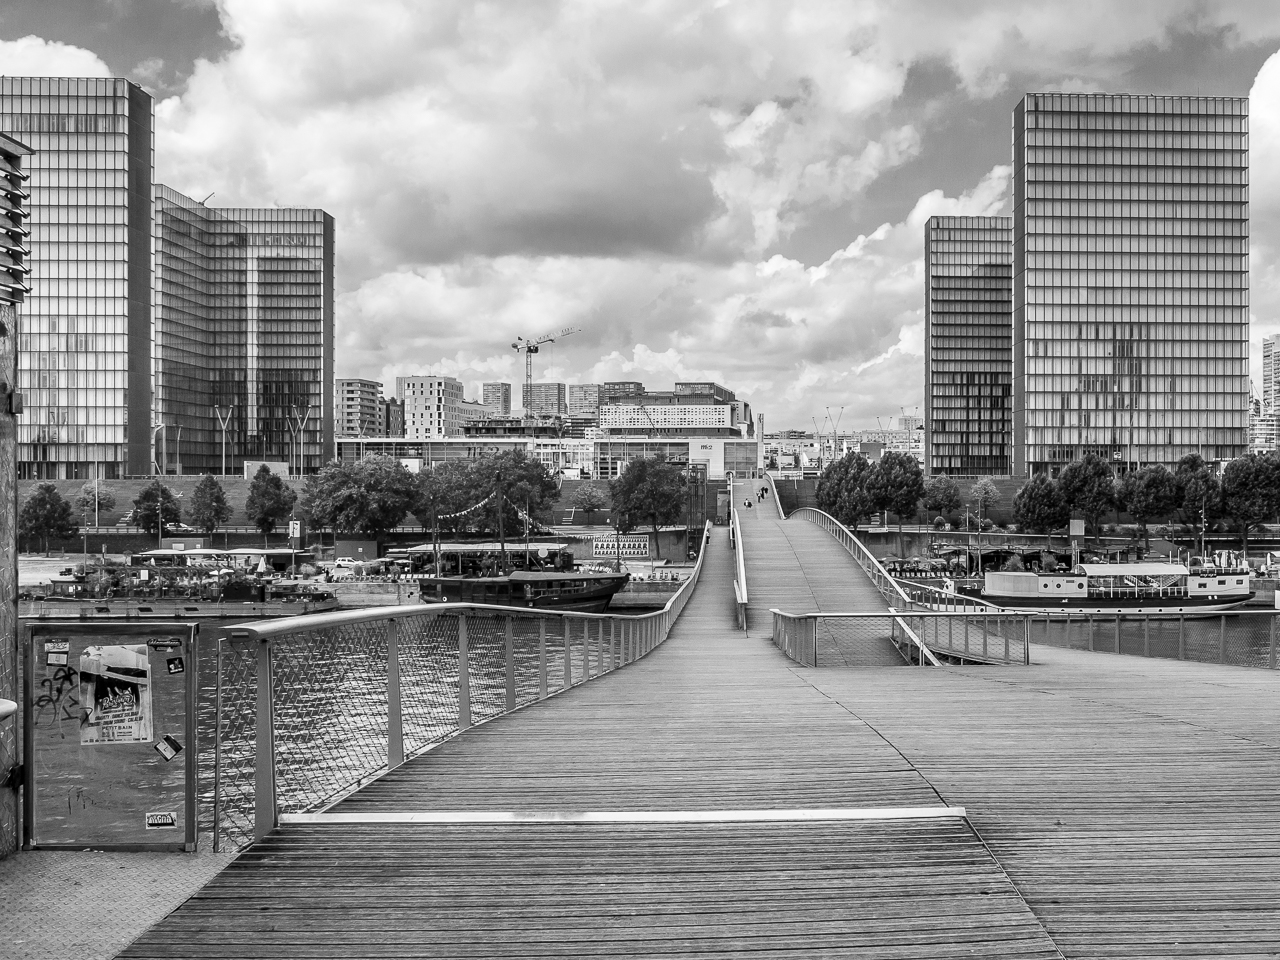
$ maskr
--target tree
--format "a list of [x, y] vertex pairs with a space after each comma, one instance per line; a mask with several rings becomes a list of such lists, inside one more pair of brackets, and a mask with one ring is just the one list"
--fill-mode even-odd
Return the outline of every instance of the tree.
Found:
[[1221, 516], [1221, 484], [1212, 467], [1199, 454], [1189, 453], [1180, 459], [1174, 473], [1175, 489], [1175, 507], [1179, 512], [1183, 522], [1205, 525]]
[[49, 552], [48, 543], [49, 539], [65, 540], [75, 537], [78, 532], [71, 506], [59, 493], [53, 483], [43, 483], [38, 485], [23, 505], [18, 517], [19, 535], [26, 540], [41, 540], [45, 555]]
[[424, 469], [417, 476], [417, 495], [412, 512], [423, 526], [434, 530], [457, 531], [465, 530], [476, 519], [464, 511], [488, 495], [488, 491], [481, 492], [472, 473], [472, 464], [459, 459], [438, 464], [429, 470]]
[[149, 534], [159, 534], [163, 525], [181, 522], [182, 516], [181, 507], [172, 491], [159, 480], [155, 480], [143, 489], [133, 501], [133, 522]]
[[96, 526], [98, 524], [100, 512], [113, 510], [117, 504], [115, 498], [108, 490], [100, 490], [94, 481], [87, 481], [81, 488], [74, 502], [75, 510], [81, 514], [85, 526], [88, 526], [88, 517], [91, 512], [94, 516]]
[[1165, 516], [1175, 507], [1177, 498], [1177, 486], [1173, 474], [1163, 465], [1155, 465], [1128, 473], [1122, 478], [1117, 488], [1117, 499], [1121, 507], [1138, 523], [1140, 535], [1145, 545], [1149, 545], [1148, 521]]
[[924, 493], [923, 471], [914, 457], [909, 454], [889, 450], [870, 470], [866, 484], [867, 495], [875, 508], [891, 511], [897, 516], [899, 552], [903, 554], [903, 539], [902, 535], [903, 517], [914, 514]]
[[969, 494], [970, 503], [976, 508], [980, 520], [989, 516], [990, 508], [999, 503], [1002, 499], [999, 491], [992, 480], [988, 478], [981, 478], [970, 487]]
[[217, 479], [212, 475], [204, 474], [193, 492], [190, 507], [190, 518], [194, 526], [202, 530], [211, 537], [219, 526], [226, 523], [231, 517], [232, 511], [227, 502], [225, 492]]
[[593, 513], [606, 508], [610, 502], [603, 492], [592, 484], [588, 482], [579, 487], [575, 492], [571, 501], [573, 506], [586, 512], [587, 516], [587, 523], [591, 524]]
[[264, 464], [258, 470], [251, 482], [245, 505], [245, 512], [250, 520], [264, 536], [264, 547], [268, 535], [274, 531], [279, 521], [290, 516], [297, 499], [297, 494]]
[[926, 482], [923, 497], [923, 505], [926, 511], [933, 516], [946, 516], [954, 513], [960, 508], [962, 501], [958, 484], [950, 476], [941, 475], [932, 477]]
[[610, 482], [610, 496], [615, 509], [633, 529], [639, 521], [647, 521], [654, 532], [658, 559], [661, 551], [656, 539], [661, 526], [675, 524], [684, 516], [686, 477], [679, 467], [666, 461], [663, 456], [633, 459], [618, 478]]
[[[1068, 524], [1070, 517], [1070, 510], [1063, 497], [1057, 483], [1046, 475], [1038, 474], [1028, 479], [1015, 496], [1013, 504], [1014, 518], [1021, 528], [1030, 532], [1051, 535], [1052, 531]], [[1047, 540], [1047, 545], [1051, 547], [1051, 541]]]
[[1259, 454], [1249, 453], [1228, 463], [1224, 469], [1221, 485], [1223, 512], [1240, 527], [1242, 553], [1247, 556], [1248, 536], [1249, 528], [1272, 519], [1280, 512], [1280, 460], [1275, 453]]
[[860, 520], [876, 511], [875, 499], [868, 487], [873, 467], [861, 453], [851, 452], [828, 464], [821, 475], [817, 486], [816, 499], [819, 508], [847, 526], [856, 529]]
[[377, 541], [400, 524], [419, 501], [419, 488], [413, 474], [397, 459], [386, 456], [371, 456], [355, 463], [346, 464], [335, 461], [327, 465], [307, 483], [304, 489], [303, 509], [308, 518], [337, 532], [362, 535]]
[[1110, 465], [1095, 454], [1089, 454], [1080, 460], [1069, 463], [1062, 470], [1058, 480], [1059, 488], [1068, 507], [1083, 514], [1088, 526], [1092, 529], [1095, 541], [1099, 538], [1099, 521], [1103, 514], [1113, 506], [1115, 497], [1113, 475]]

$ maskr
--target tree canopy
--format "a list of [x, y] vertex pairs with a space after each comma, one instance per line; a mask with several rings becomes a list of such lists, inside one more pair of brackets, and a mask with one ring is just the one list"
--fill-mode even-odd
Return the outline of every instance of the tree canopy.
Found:
[[933, 516], [943, 516], [955, 513], [960, 507], [962, 502], [959, 487], [954, 479], [945, 475], [938, 475], [930, 478], [925, 484], [922, 500], [926, 510]]
[[192, 494], [190, 505], [190, 519], [193, 525], [210, 536], [231, 518], [232, 510], [227, 502], [225, 492], [218, 480], [210, 474], [204, 474]]
[[170, 488], [157, 479], [145, 487], [133, 501], [133, 522], [149, 534], [160, 534], [161, 526], [180, 522], [182, 518], [181, 506]]
[[1020, 488], [1013, 501], [1013, 511], [1016, 522], [1026, 531], [1048, 535], [1054, 530], [1066, 525], [1070, 519], [1070, 511], [1056, 482], [1046, 475], [1038, 474], [1033, 476]]
[[594, 513], [607, 508], [609, 504], [609, 499], [605, 493], [591, 483], [585, 483], [575, 491], [571, 501], [573, 506], [586, 512], [588, 525], [590, 524]]
[[113, 510], [116, 505], [115, 497], [108, 490], [102, 489], [91, 479], [82, 486], [74, 501], [74, 505], [76, 509], [86, 521], [90, 514], [94, 515], [96, 524], [98, 521], [100, 512]]
[[976, 481], [970, 488], [968, 494], [970, 503], [976, 510], [979, 517], [989, 517], [990, 508], [1001, 501], [1001, 494], [992, 480], [988, 478], [983, 478]]
[[817, 486], [816, 499], [819, 508], [847, 526], [855, 528], [862, 519], [877, 511], [876, 498], [869, 486], [873, 467], [866, 457], [857, 452], [849, 452], [839, 459], [829, 463], [820, 476]]
[[277, 475], [264, 464], [259, 469], [251, 481], [244, 511], [250, 520], [265, 537], [274, 531], [278, 522], [290, 516], [293, 510], [297, 497], [296, 493]]
[[1103, 514], [1114, 506], [1115, 496], [1113, 473], [1110, 465], [1095, 454], [1090, 454], [1065, 466], [1058, 479], [1059, 488], [1068, 507], [1081, 513], [1092, 531], [1095, 541], [1099, 536], [1099, 522]]
[[1177, 499], [1177, 484], [1173, 475], [1165, 466], [1155, 465], [1127, 473], [1117, 486], [1116, 497], [1119, 504], [1138, 524], [1140, 535], [1144, 542], [1149, 542], [1148, 521], [1165, 516], [1175, 507]]
[[656, 536], [661, 526], [676, 524], [684, 514], [686, 478], [682, 469], [660, 457], [633, 459], [618, 478], [610, 482], [610, 495], [618, 520], [620, 532], [626, 532], [642, 521], [649, 523]]
[[341, 534], [358, 534], [376, 540], [400, 525], [413, 509], [419, 498], [419, 486], [413, 474], [397, 459], [386, 456], [371, 456], [355, 463], [331, 462], [306, 481], [300, 507], [309, 522], [318, 527], [328, 527]]
[[1280, 511], [1280, 458], [1274, 453], [1259, 454], [1250, 453], [1229, 462], [1224, 469], [1221, 484], [1221, 499], [1223, 512], [1240, 527], [1242, 551], [1247, 551], [1249, 529], [1253, 526], [1274, 519]]
[[1207, 524], [1221, 517], [1221, 483], [1210, 465], [1197, 453], [1190, 453], [1181, 457], [1174, 473], [1175, 489], [1175, 507], [1179, 512], [1184, 522], [1196, 524], [1203, 522]]
[[71, 505], [58, 491], [53, 483], [40, 483], [23, 504], [18, 516], [19, 535], [25, 540], [40, 540], [47, 554], [49, 539], [63, 540], [75, 537], [78, 531]]

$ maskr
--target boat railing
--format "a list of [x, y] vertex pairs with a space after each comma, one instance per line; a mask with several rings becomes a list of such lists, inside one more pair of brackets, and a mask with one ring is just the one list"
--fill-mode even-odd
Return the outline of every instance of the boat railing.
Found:
[[730, 539], [735, 555], [735, 579], [733, 583], [736, 607], [738, 628], [745, 631], [748, 627], [748, 605], [749, 601], [745, 565], [745, 551], [743, 547], [739, 514], [735, 505], [731, 505]]
[[646, 656], [665, 640], [696, 586], [706, 551], [702, 548], [691, 574], [659, 611], [633, 616], [463, 603], [376, 607], [241, 624], [224, 628], [217, 638], [214, 756], [214, 840], [216, 849], [238, 849], [260, 838], [288, 816], [327, 808], [374, 778], [474, 726], [609, 673]]

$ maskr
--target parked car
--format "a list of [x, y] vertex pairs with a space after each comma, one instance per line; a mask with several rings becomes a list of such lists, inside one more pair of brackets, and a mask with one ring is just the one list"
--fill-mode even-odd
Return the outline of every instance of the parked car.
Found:
[[196, 529], [184, 523], [167, 523], [164, 528], [166, 533], [183, 534], [183, 535], [196, 533]]

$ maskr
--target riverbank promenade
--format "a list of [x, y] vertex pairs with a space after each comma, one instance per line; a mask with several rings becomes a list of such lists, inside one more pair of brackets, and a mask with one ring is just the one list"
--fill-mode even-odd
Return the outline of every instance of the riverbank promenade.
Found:
[[1280, 675], [1273, 671], [1033, 647], [1030, 666], [857, 667], [821, 657], [819, 668], [799, 667], [770, 643], [768, 609], [850, 608], [868, 580], [849, 555], [811, 522], [778, 519], [767, 500], [741, 519], [741, 541], [751, 596], [749, 630], [736, 629], [735, 557], [724, 527], [713, 530], [696, 590], [664, 643], [636, 662], [450, 738], [320, 813], [290, 817], [119, 955], [128, 958], [387, 957], [828, 957], [904, 958], [1265, 957], [1280, 952]]

